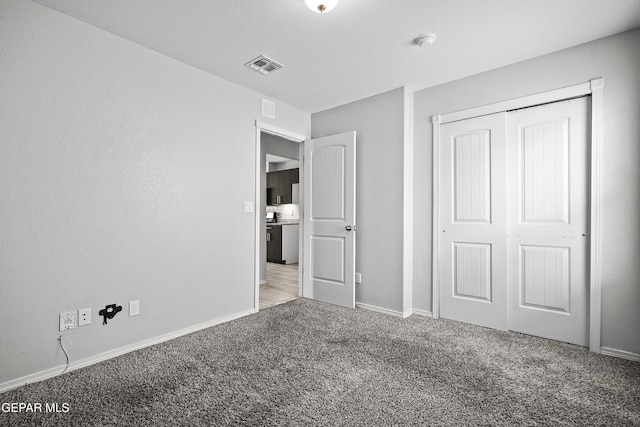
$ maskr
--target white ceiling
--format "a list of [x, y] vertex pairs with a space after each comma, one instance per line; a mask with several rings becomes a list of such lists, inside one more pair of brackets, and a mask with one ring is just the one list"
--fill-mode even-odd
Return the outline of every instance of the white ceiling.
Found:
[[[580, 44], [640, 26], [640, 0], [341, 0], [333, 11], [321, 15], [310, 11], [302, 0], [34, 0], [40, 3], [127, 39], [311, 113], [403, 86], [421, 89]], [[283, 64], [284, 68], [265, 76], [243, 65], [260, 54], [264, 54]], [[423, 33], [436, 33], [437, 39], [433, 46], [420, 48], [412, 41]]]

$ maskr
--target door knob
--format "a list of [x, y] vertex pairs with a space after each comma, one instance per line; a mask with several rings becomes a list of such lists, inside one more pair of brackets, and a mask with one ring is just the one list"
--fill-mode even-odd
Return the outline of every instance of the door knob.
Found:
[[356, 230], [356, 226], [352, 226], [348, 225], [346, 227], [345, 225], [345, 230], [348, 231]]

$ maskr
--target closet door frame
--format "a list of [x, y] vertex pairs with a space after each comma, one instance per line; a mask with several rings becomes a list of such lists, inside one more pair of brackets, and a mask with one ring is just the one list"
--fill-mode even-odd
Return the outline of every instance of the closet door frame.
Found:
[[565, 100], [591, 94], [591, 112], [589, 162], [590, 179], [589, 188], [590, 211], [589, 238], [589, 264], [588, 268], [590, 296], [589, 323], [589, 347], [591, 352], [601, 353], [601, 184], [601, 157], [603, 110], [602, 102], [604, 83], [603, 77], [585, 83], [483, 106], [445, 114], [440, 114], [432, 116], [433, 134], [432, 172], [433, 170], [432, 253], [432, 317], [437, 320], [440, 316], [439, 309], [440, 298], [439, 239], [440, 220], [439, 215], [440, 202], [439, 185], [439, 155], [440, 125], [470, 118]]

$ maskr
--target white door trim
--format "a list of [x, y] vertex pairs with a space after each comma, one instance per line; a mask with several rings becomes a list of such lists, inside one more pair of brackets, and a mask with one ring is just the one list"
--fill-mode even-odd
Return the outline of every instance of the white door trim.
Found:
[[591, 95], [591, 118], [590, 171], [591, 181], [589, 198], [590, 202], [590, 261], [589, 266], [590, 288], [590, 320], [589, 345], [591, 352], [601, 353], [601, 187], [601, 156], [603, 117], [603, 96], [604, 78], [599, 78], [580, 84], [470, 109], [439, 115], [432, 116], [433, 131], [433, 147], [432, 169], [433, 173], [432, 252], [432, 313], [434, 319], [439, 318], [439, 304], [440, 300], [439, 287], [439, 236], [440, 222], [438, 213], [440, 200], [439, 189], [439, 149], [440, 125], [451, 122], [485, 115], [559, 101], [585, 95]]
[[432, 118], [432, 210], [432, 303], [432, 319], [439, 319], [440, 302], [439, 279], [440, 275], [439, 270], [439, 263], [440, 259], [439, 255], [440, 235], [439, 237], [440, 223], [439, 215], [440, 205], [439, 178], [440, 174], [439, 167], [439, 160], [440, 152], [439, 147], [440, 135], [441, 115], [434, 115]]
[[[254, 312], [259, 312], [260, 263], [261, 225], [266, 220], [259, 215], [262, 201], [261, 194], [261, 131], [270, 134], [301, 144], [307, 139], [307, 136], [278, 127], [274, 125], [257, 120], [255, 121], [256, 133], [255, 172], [255, 194], [254, 215], [255, 219], [254, 228]], [[302, 282], [303, 258], [303, 249], [302, 244], [299, 244], [299, 295], [301, 295], [300, 286]], [[304, 166], [302, 156], [300, 156], [300, 171], [303, 172]], [[300, 224], [300, 237], [303, 233], [302, 224]], [[299, 197], [304, 198], [303, 193]], [[301, 210], [300, 214], [303, 214], [301, 205]]]
[[518, 98], [478, 107], [440, 115], [440, 124], [443, 124], [455, 121], [501, 112], [538, 105], [572, 98], [587, 95], [592, 93], [593, 82], [598, 81], [603, 81], [603, 79], [597, 79], [590, 82], [567, 87]]
[[589, 269], [590, 285], [590, 351], [597, 353], [601, 353], [601, 252], [601, 229], [601, 149], [603, 141], [603, 98], [604, 78], [590, 80], [591, 100], [591, 133], [590, 172], [591, 176], [590, 197], [590, 265]]

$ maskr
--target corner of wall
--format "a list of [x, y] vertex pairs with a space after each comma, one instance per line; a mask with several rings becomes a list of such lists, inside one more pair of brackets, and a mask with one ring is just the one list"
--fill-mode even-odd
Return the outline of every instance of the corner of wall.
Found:
[[413, 309], [413, 254], [414, 218], [413, 214], [414, 204], [414, 95], [413, 90], [405, 86], [403, 90], [403, 202], [403, 274], [403, 285], [402, 289], [403, 297], [403, 312]]

